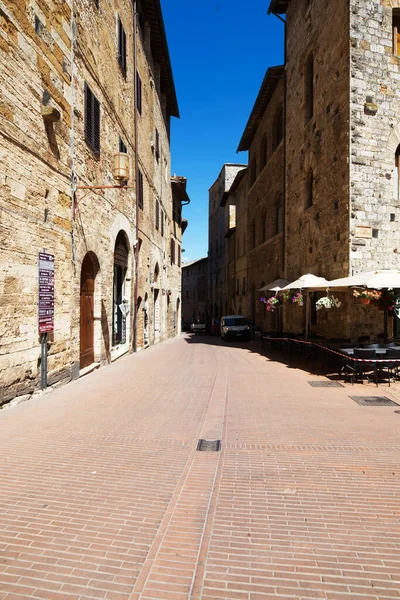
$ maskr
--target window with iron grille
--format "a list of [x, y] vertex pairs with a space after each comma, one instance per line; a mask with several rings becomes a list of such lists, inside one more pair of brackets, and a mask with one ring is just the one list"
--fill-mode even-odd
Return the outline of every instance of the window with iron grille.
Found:
[[155, 154], [157, 161], [159, 160], [160, 156], [160, 146], [159, 133], [157, 127], [155, 130]]
[[100, 153], [100, 103], [94, 95], [87, 84], [85, 82], [84, 94], [85, 92], [85, 139], [89, 146], [98, 154]]
[[178, 246], [178, 265], [180, 268], [181, 264], [181, 248], [179, 244]]
[[143, 176], [140, 170], [138, 170], [137, 188], [137, 192], [138, 202], [139, 207], [143, 209], [144, 202], [143, 185]]
[[126, 40], [126, 35], [120, 18], [118, 15], [118, 59], [122, 70], [125, 76], [126, 75], [127, 67], [127, 63]]
[[142, 84], [141, 79], [137, 71], [136, 73], [136, 104], [139, 114], [142, 114]]
[[161, 235], [164, 236], [164, 211], [161, 211]]
[[119, 137], [119, 152], [122, 153], [127, 153], [127, 147], [121, 137]]
[[174, 264], [175, 264], [175, 241], [172, 237], [171, 239], [171, 265]]
[[158, 200], [156, 200], [156, 213], [155, 217], [156, 222], [155, 225], [157, 230], [159, 229], [160, 225], [160, 204]]

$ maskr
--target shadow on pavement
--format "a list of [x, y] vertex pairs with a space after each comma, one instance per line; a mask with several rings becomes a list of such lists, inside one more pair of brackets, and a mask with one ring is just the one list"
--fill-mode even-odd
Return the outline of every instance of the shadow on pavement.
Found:
[[223, 340], [218, 336], [214, 336], [207, 334], [195, 334], [186, 332], [184, 338], [187, 343], [194, 344], [201, 344], [232, 348], [244, 349], [250, 352], [259, 354], [267, 360], [279, 363], [285, 366], [289, 369], [299, 369], [311, 375], [325, 376], [332, 380], [343, 380], [343, 376], [339, 376], [341, 365], [340, 361], [327, 361], [325, 356], [321, 361], [321, 357], [312, 352], [302, 353], [295, 355], [284, 352], [276, 351], [266, 351], [261, 341], [242, 341], [238, 342], [232, 341], [227, 342]]

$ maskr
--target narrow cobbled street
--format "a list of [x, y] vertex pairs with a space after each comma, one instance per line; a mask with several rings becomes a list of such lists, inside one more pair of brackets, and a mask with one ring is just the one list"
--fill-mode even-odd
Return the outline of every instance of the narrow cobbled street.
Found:
[[[164, 600], [207, 599], [379, 599], [400, 598], [400, 518], [399, 415], [394, 407], [360, 406], [349, 397], [363, 392], [361, 385], [329, 388], [312, 387], [308, 382], [318, 378], [305, 371], [272, 361], [260, 354], [256, 343], [241, 347], [209, 337], [192, 337], [186, 334], [134, 356], [127, 356], [109, 366], [35, 400], [0, 412], [0, 600], [23, 598], [49, 599]], [[222, 452], [198, 452], [198, 439], [222, 439]]]

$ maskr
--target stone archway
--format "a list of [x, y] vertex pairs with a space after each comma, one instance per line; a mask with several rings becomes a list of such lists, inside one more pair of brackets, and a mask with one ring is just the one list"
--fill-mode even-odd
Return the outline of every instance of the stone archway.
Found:
[[99, 264], [96, 256], [93, 252], [88, 252], [83, 259], [81, 270], [80, 285], [80, 370], [95, 362], [95, 318], [94, 320], [96, 301], [96, 278], [99, 271]]
[[127, 235], [124, 231], [120, 231], [117, 235], [114, 248], [113, 271], [113, 292], [112, 315], [112, 343], [113, 347], [124, 347], [128, 345], [129, 337], [129, 331], [127, 331], [129, 307], [130, 291], [126, 289], [126, 280], [129, 264], [129, 243]]

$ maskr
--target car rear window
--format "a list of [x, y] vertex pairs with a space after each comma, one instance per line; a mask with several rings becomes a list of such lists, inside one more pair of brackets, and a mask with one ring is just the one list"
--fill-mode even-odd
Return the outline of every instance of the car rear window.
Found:
[[225, 321], [225, 326], [245, 326], [247, 325], [247, 321], [246, 319], [241, 317], [236, 317], [238, 318], [226, 318]]

